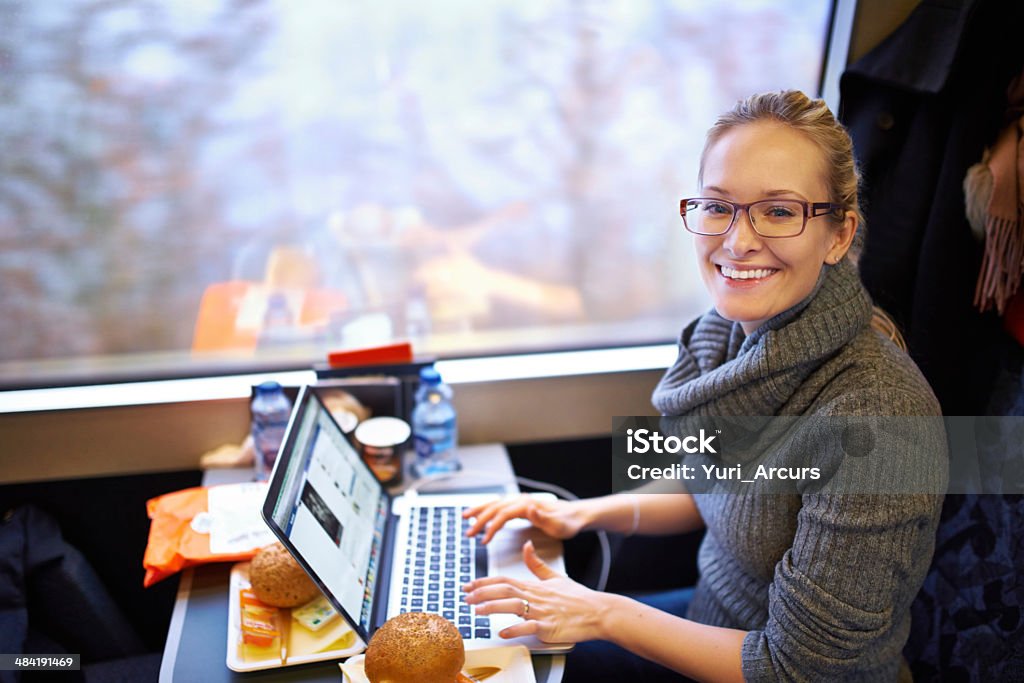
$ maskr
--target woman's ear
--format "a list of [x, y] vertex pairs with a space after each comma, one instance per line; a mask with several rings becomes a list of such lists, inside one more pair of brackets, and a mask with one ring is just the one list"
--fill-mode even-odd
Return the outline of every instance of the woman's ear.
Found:
[[834, 265], [840, 261], [850, 248], [859, 224], [859, 217], [855, 211], [847, 211], [841, 227], [833, 232], [831, 245], [825, 257], [826, 263]]

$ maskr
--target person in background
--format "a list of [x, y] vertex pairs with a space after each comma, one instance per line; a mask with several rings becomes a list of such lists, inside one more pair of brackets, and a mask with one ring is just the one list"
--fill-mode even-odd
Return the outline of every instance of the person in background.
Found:
[[[573, 502], [546, 502], [522, 495], [468, 510], [474, 521], [467, 533], [489, 540], [511, 519], [522, 518], [563, 540], [590, 528], [659, 536], [706, 528], [698, 559], [700, 579], [695, 589], [640, 600], [593, 591], [548, 568], [528, 543], [522, 552], [537, 581], [487, 577], [464, 586], [478, 614], [515, 613], [524, 620], [501, 633], [505, 638], [534, 633], [545, 641], [578, 643], [567, 662], [566, 681], [754, 680], [853, 681], [910, 679], [901, 652], [909, 633], [910, 605], [923, 580], [932, 555], [942, 496], [932, 493], [836, 495], [807, 489], [784, 495], [621, 494]], [[665, 416], [937, 416], [941, 410], [928, 384], [910, 358], [871, 323], [878, 319], [849, 252], [859, 227], [858, 174], [849, 136], [824, 103], [796, 91], [752, 95], [719, 118], [708, 134], [698, 174], [699, 196], [681, 201], [684, 226], [694, 234], [699, 267], [714, 308], [682, 330], [678, 357], [653, 392], [653, 405]], [[945, 452], [932, 454], [933, 475], [944, 481]]]

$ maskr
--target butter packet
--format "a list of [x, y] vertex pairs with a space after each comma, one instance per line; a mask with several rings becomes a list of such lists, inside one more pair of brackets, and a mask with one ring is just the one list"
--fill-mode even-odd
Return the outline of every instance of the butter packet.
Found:
[[312, 632], [316, 632], [339, 617], [338, 613], [324, 595], [320, 595], [305, 605], [292, 609], [292, 619]]
[[263, 604], [250, 589], [241, 589], [239, 597], [239, 603], [241, 608], [240, 623], [239, 655], [242, 661], [250, 662], [281, 658], [281, 634], [279, 628], [279, 609]]

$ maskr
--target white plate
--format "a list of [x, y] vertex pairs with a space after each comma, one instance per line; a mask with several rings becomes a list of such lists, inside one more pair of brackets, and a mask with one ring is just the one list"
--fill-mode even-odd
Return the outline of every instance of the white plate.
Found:
[[[463, 671], [480, 666], [498, 666], [502, 671], [487, 679], [488, 683], [536, 683], [529, 651], [526, 646], [505, 646], [466, 650], [466, 662]], [[364, 671], [364, 655], [358, 655], [340, 664], [344, 683], [369, 683]]]
[[291, 619], [290, 610], [282, 610], [290, 626], [288, 630], [289, 652], [287, 663], [283, 665], [279, 656], [271, 659], [250, 661], [242, 658], [239, 651], [241, 618], [239, 592], [243, 589], [250, 587], [249, 576], [249, 562], [235, 564], [230, 575], [230, 589], [226, 664], [232, 671], [245, 672], [323, 661], [338, 660], [363, 651], [365, 646], [359, 637], [355, 637], [352, 646], [344, 649], [317, 651], [317, 640], [325, 640], [329, 645], [350, 630], [341, 617], [314, 634]]

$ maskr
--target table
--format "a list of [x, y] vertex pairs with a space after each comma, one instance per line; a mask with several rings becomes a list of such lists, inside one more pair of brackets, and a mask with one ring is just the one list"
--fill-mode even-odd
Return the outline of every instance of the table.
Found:
[[[340, 682], [341, 674], [336, 660], [239, 674], [226, 667], [230, 564], [220, 563], [185, 570], [182, 575], [165, 646], [159, 679], [160, 683], [187, 682], [269, 681]], [[454, 478], [419, 489], [424, 493], [456, 490], [461, 491], [495, 491], [514, 493], [518, 490], [506, 449], [501, 444], [459, 447], [458, 456], [464, 467]], [[564, 669], [565, 655], [534, 655], [532, 659], [537, 683], [560, 683]], [[204, 476], [203, 485], [244, 481], [252, 474], [250, 469], [209, 470]], [[403, 486], [408, 486], [412, 478], [406, 475]]]

